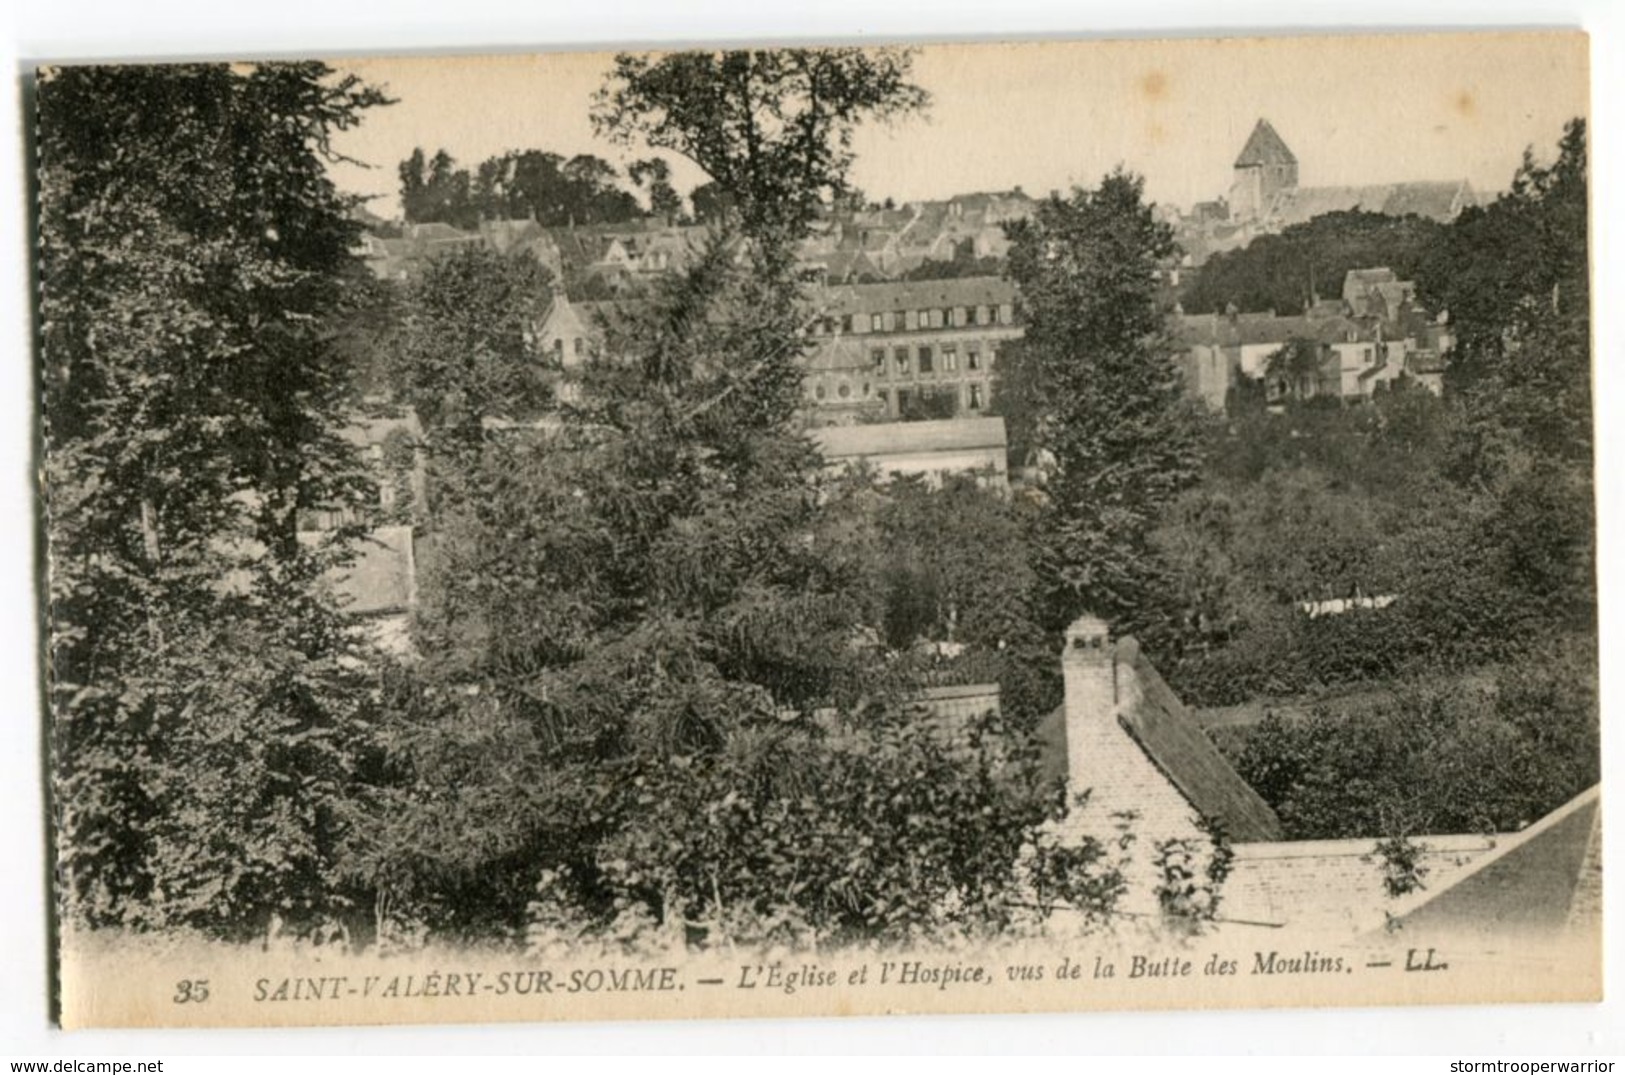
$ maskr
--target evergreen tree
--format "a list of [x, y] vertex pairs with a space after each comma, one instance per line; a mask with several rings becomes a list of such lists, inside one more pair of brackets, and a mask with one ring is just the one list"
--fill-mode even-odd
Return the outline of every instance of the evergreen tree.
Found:
[[1138, 177], [1119, 171], [1106, 176], [1099, 187], [1045, 200], [1031, 219], [1011, 224], [1010, 276], [1017, 282], [1024, 339], [1007, 346], [999, 361], [996, 405], [1011, 427], [1011, 442], [1034, 449], [1054, 465], [1046, 487], [1050, 508], [1040, 516], [1038, 568], [1051, 625], [1063, 625], [1085, 609], [1134, 624], [1153, 616], [1151, 595], [1157, 569], [1147, 538], [1161, 508], [1198, 477], [1200, 422], [1184, 394], [1158, 297], [1155, 269], [1174, 249], [1170, 230], [1154, 218]]

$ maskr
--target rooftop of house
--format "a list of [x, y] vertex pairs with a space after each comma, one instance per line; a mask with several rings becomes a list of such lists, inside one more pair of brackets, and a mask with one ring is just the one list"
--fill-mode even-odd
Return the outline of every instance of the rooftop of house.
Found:
[[1476, 199], [1470, 185], [1466, 180], [1447, 181], [1421, 181], [1396, 184], [1382, 211], [1391, 216], [1413, 215], [1435, 219], [1446, 219], [1455, 211], [1475, 204]]
[[1016, 294], [1015, 284], [1001, 277], [979, 276], [925, 281], [891, 281], [829, 287], [821, 297], [831, 315], [876, 313], [897, 310], [968, 306], [996, 306], [1014, 303]]
[[[1116, 642], [1115, 660], [1131, 665], [1140, 689], [1117, 712], [1118, 723], [1198, 814], [1221, 827], [1225, 837], [1235, 842], [1265, 842], [1281, 840], [1281, 825], [1273, 811], [1233, 769], [1131, 637]], [[1064, 704], [1043, 720], [1038, 731], [1042, 771], [1051, 777], [1065, 774], [1068, 768], [1067, 717]]]
[[904, 455], [984, 449], [995, 449], [1002, 453], [1007, 449], [1007, 437], [1003, 417], [967, 418], [823, 427], [811, 431], [811, 435], [827, 459], [834, 461], [881, 455]]
[[1203, 817], [1219, 824], [1230, 839], [1237, 842], [1279, 840], [1281, 826], [1274, 812], [1236, 772], [1222, 756], [1175, 693], [1168, 686], [1132, 637], [1118, 643], [1118, 659], [1132, 665], [1141, 689], [1137, 700], [1118, 714], [1119, 721], [1155, 765]]
[[1279, 315], [1268, 312], [1238, 314], [1233, 317], [1220, 314], [1178, 315], [1174, 323], [1175, 338], [1185, 347], [1206, 346], [1227, 347], [1283, 344], [1294, 338], [1315, 340], [1325, 343], [1344, 342], [1352, 330], [1360, 340], [1372, 335], [1368, 328], [1341, 314], [1326, 316], [1320, 312], [1315, 315]]
[[1464, 930], [1503, 931], [1516, 934], [1556, 932], [1601, 909], [1592, 897], [1601, 872], [1599, 786], [1594, 786], [1520, 832], [1497, 838], [1495, 850], [1482, 856], [1447, 886], [1432, 885], [1410, 909], [1396, 916], [1395, 926], [1409, 933]]
[[1394, 270], [1388, 267], [1374, 267], [1363, 269], [1351, 269], [1345, 275], [1343, 287], [1346, 292], [1353, 286], [1361, 287], [1398, 281], [1398, 277]]
[[1235, 168], [1241, 168], [1280, 164], [1296, 164], [1296, 158], [1267, 119], [1259, 118], [1235, 163]]
[[809, 372], [824, 373], [840, 371], [859, 373], [872, 369], [873, 363], [861, 338], [845, 335], [821, 338], [805, 352], [803, 366]]

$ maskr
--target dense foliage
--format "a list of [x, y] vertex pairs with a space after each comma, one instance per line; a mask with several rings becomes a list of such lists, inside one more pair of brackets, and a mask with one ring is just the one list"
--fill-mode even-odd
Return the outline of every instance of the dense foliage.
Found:
[[1154, 269], [1173, 249], [1171, 231], [1155, 219], [1138, 177], [1116, 171], [1097, 187], [1041, 202], [1034, 217], [1010, 225], [1009, 274], [1019, 286], [1019, 312], [1025, 335], [1002, 350], [997, 372], [996, 408], [1006, 419], [1012, 444], [1044, 454], [1052, 464], [1045, 487], [1049, 506], [1039, 523], [1038, 560], [1046, 619], [1057, 630], [1085, 609], [1132, 626], [1147, 608], [1156, 569], [1146, 541], [1163, 506], [1199, 476], [1199, 419], [1184, 393], [1158, 296]]
[[1357, 712], [1334, 714], [1322, 708], [1300, 723], [1271, 716], [1244, 740], [1236, 760], [1240, 772], [1277, 811], [1289, 837], [1296, 839], [1416, 836], [1431, 833], [1512, 832], [1531, 823], [1600, 779], [1595, 653], [1589, 641], [1570, 639], [1533, 647], [1481, 686], [1411, 682], [1389, 700]]
[[315, 545], [299, 540], [298, 519], [304, 509], [360, 508], [370, 494], [353, 452], [340, 437], [352, 379], [329, 326], [347, 314], [358, 229], [324, 169], [329, 136], [384, 99], [373, 89], [313, 64], [64, 68], [40, 82], [40, 241], [49, 553], [50, 689], [60, 891], [69, 921], [252, 931], [271, 913], [331, 914], [345, 905], [334, 866], [353, 830], [352, 764], [368, 733], [364, 684], [357, 681], [352, 640], [320, 586], [323, 571], [345, 555], [342, 533]]
[[[1260, 726], [1241, 753], [1242, 771], [1277, 808], [1291, 833], [1302, 838], [1515, 828], [1548, 811], [1598, 779], [1596, 616], [1584, 126], [1569, 124], [1552, 165], [1527, 158], [1507, 195], [1441, 229], [1417, 277], [1424, 299], [1448, 310], [1457, 339], [1443, 399], [1403, 384], [1359, 407], [1290, 402], [1276, 414], [1242, 400], [1215, 436], [1206, 478], [1165, 517], [1153, 540], [1170, 569], [1173, 609], [1154, 641], [1175, 688], [1197, 703], [1230, 704], [1424, 675], [1449, 686], [1412, 690], [1375, 709], [1324, 709], [1302, 724], [1279, 718]], [[1345, 601], [1338, 613], [1310, 615], [1304, 605]]]
[[786, 48], [769, 50], [689, 51], [661, 55], [617, 54], [609, 78], [595, 98], [593, 121], [598, 132], [623, 145], [638, 140], [652, 148], [680, 153], [704, 169], [751, 230], [798, 228], [812, 218], [820, 204], [831, 202], [846, 192], [853, 133], [863, 121], [885, 121], [923, 110], [930, 97], [910, 80], [913, 56], [909, 50], [888, 48]]
[[[646, 213], [633, 193], [622, 187], [620, 170], [599, 157], [584, 153], [568, 159], [546, 150], [514, 150], [485, 159], [474, 169], [461, 168], [444, 148], [427, 157], [421, 147], [399, 165], [403, 214], [408, 223], [442, 222], [463, 229], [474, 229], [482, 219], [534, 219], [545, 226], [619, 224], [642, 218]], [[675, 195], [669, 184], [669, 168], [657, 160], [635, 164], [629, 179], [637, 186], [650, 182], [652, 212], [659, 216], [672, 212]]]
[[433, 259], [405, 288], [391, 371], [393, 396], [414, 409], [439, 452], [476, 448], [484, 437], [484, 419], [524, 420], [538, 414], [551, 400], [550, 378], [557, 373], [558, 358], [543, 354], [533, 335], [552, 299], [549, 273], [528, 253], [505, 255], [483, 248], [467, 248]]
[[[687, 272], [667, 279], [647, 304], [612, 328], [607, 358], [590, 363], [582, 400], [553, 432], [495, 437], [468, 459], [462, 496], [442, 509], [418, 627], [420, 662], [403, 672], [390, 699], [389, 762], [364, 873], [394, 907], [450, 932], [522, 929], [543, 879], [573, 914], [607, 930], [631, 910], [670, 929], [699, 922], [733, 940], [774, 923], [827, 940], [863, 933], [900, 938], [951, 924], [996, 924], [1026, 870], [1075, 855], [1081, 885], [1102, 849], [1044, 850], [1037, 829], [1062, 806], [1058, 792], [990, 734], [977, 749], [954, 744], [901, 706], [910, 667], [870, 640], [879, 608], [870, 581], [883, 573], [853, 528], [896, 529], [884, 510], [864, 512], [856, 489], [842, 501], [848, 510], [824, 510], [822, 463], [790, 420], [799, 402], [799, 301], [787, 261], [719, 236]], [[970, 635], [987, 638], [1000, 630], [972, 572], [939, 561], [927, 570]]]
[[[957, 729], [924, 718], [905, 699], [936, 670], [915, 644], [957, 634], [986, 655], [1034, 643], [1025, 621], [1020, 543], [997, 549], [1009, 572], [980, 572], [968, 545], [935, 532], [936, 524], [1020, 531], [1006, 504], [967, 481], [938, 492], [912, 482], [881, 489], [868, 474], [833, 478], [797, 424], [807, 305], [790, 250], [805, 219], [764, 205], [770, 192], [795, 206], [844, 182], [844, 135], [863, 113], [892, 114], [915, 97], [895, 90], [897, 59], [840, 53], [723, 58], [786, 107], [805, 105], [813, 138], [833, 140], [828, 153], [757, 113], [761, 137], [809, 158], [772, 176], [682, 140], [710, 132], [714, 114], [672, 109], [674, 91], [695, 96], [695, 108], [749, 109], [740, 87], [668, 81], [701, 60], [619, 61], [609, 121], [640, 132], [653, 122], [681, 149], [693, 149], [728, 191], [724, 218], [689, 264], [600, 326], [604, 342], [577, 373], [579, 391], [521, 430], [467, 424], [469, 451], [436, 458], [456, 496], [436, 500], [416, 632], [418, 658], [391, 677], [367, 850], [356, 860], [358, 881], [375, 889], [382, 930], [423, 922], [445, 935], [605, 935], [642, 927], [700, 943], [917, 938], [1005, 928], [1041, 917], [1062, 897], [1098, 919], [1121, 886], [1099, 843], [1057, 847], [1043, 833], [1065, 805], [1059, 785], [1041, 779], [1026, 738], [973, 719]], [[511, 304], [510, 271], [446, 261], [423, 280], [425, 312], [414, 317], [427, 355], [456, 357], [453, 379], [495, 385], [470, 353], [490, 354], [489, 374], [522, 367], [498, 344], [467, 345], [505, 324], [495, 313]], [[463, 395], [487, 416], [509, 388]], [[457, 430], [429, 398], [428, 426]], [[838, 73], [853, 96], [825, 93]], [[442, 368], [413, 356], [412, 370]]]
[[[1273, 409], [1244, 387], [1223, 421], [1209, 421], [1183, 399], [1155, 270], [1175, 251], [1133, 176], [1115, 172], [1009, 228], [1024, 336], [1000, 360], [997, 404], [1038, 478], [1028, 496], [1002, 499], [970, 475], [938, 482], [830, 472], [797, 422], [808, 311], [792, 254], [819, 205], [845, 194], [853, 130], [924, 106], [905, 51], [832, 49], [618, 56], [595, 110], [600, 133], [687, 156], [713, 176], [694, 206], [714, 226], [687, 266], [595, 326], [603, 344], [565, 364], [533, 338], [554, 284], [533, 258], [467, 250], [434, 260], [400, 291], [359, 275], [354, 207], [326, 179], [327, 139], [384, 98], [318, 64], [64, 69], [41, 83], [41, 253], [54, 779], [64, 909], [72, 922], [250, 934], [274, 914], [309, 922], [365, 912], [383, 937], [616, 936], [631, 927], [690, 943], [901, 941], [1030, 928], [1064, 900], [1092, 924], [1110, 913], [1124, 882], [1107, 845], [1053, 842], [1062, 789], [1041, 777], [1029, 732], [1057, 701], [1055, 629], [1087, 609], [1140, 633], [1177, 690], [1196, 704], [1223, 704], [1450, 672], [1457, 689], [1405, 687], [1390, 704], [1262, 723], [1234, 754], [1295, 836], [1383, 835], [1401, 858], [1412, 833], [1516, 828], [1596, 780], [1595, 615], [1584, 125], [1570, 125], [1553, 165], [1527, 160], [1508, 195], [1446, 227], [1343, 213], [1221, 261], [1197, 285], [1257, 297], [1297, 279], [1300, 253], [1318, 280], [1379, 262], [1416, 275], [1424, 301], [1448, 310], [1459, 342], [1443, 398], [1403, 382], [1358, 406], [1296, 397]], [[512, 152], [466, 173], [443, 153], [402, 166], [408, 219], [470, 224], [483, 215], [608, 222], [644, 212], [603, 160]], [[415, 522], [421, 594], [412, 656], [393, 661], [369, 649], [328, 592], [366, 524]], [[431, 462], [429, 505], [386, 515], [342, 430], [362, 388], [385, 391], [421, 418]], [[1213, 916], [1224, 866], [1199, 874], [1190, 845], [1158, 843], [1163, 905], [1196, 922]], [[916, 700], [921, 686], [998, 682], [1002, 718], [928, 719]], [[628, 170], [658, 216], [681, 211], [664, 162]], [[382, 447], [385, 469], [410, 470], [423, 448], [400, 431]], [[316, 513], [355, 522], [323, 536], [299, 531]], [[1287, 346], [1273, 368], [1301, 374], [1302, 349]]]
[[1317, 299], [1337, 299], [1348, 271], [1382, 266], [1393, 269], [1401, 279], [1412, 280], [1446, 229], [1432, 220], [1416, 216], [1392, 217], [1380, 213], [1355, 210], [1328, 213], [1284, 229], [1278, 234], [1260, 235], [1241, 249], [1216, 253], [1190, 275], [1179, 296], [1182, 308], [1191, 314], [1221, 312], [1232, 306], [1241, 311], [1273, 310], [1282, 315], [1304, 311]]
[[[1509, 658], [1538, 635], [1591, 631], [1595, 613], [1583, 128], [1571, 124], [1552, 166], [1526, 162], [1510, 194], [1442, 229], [1433, 265], [1417, 282], [1432, 302], [1451, 302], [1451, 326], [1459, 338], [1444, 398], [1401, 384], [1357, 408], [1317, 399], [1270, 410], [1240, 397], [1211, 439], [1205, 480], [1165, 516], [1153, 541], [1170, 567], [1172, 609], [1153, 641], [1176, 686], [1197, 702], [1220, 704], [1396, 675], [1423, 665], [1444, 669]], [[1390, 607], [1312, 619], [1297, 608], [1303, 602], [1392, 595]], [[1539, 236], [1540, 250], [1514, 256], [1502, 246], [1514, 236]]]

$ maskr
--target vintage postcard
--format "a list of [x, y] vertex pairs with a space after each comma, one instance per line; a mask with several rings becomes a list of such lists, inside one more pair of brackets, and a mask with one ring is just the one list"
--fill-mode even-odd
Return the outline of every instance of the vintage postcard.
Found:
[[57, 1010], [64, 1027], [222, 1026], [1575, 1001], [1600, 1000], [1602, 876], [1589, 250], [1587, 37], [1571, 31], [840, 47], [42, 67], [35, 89], [41, 467]]

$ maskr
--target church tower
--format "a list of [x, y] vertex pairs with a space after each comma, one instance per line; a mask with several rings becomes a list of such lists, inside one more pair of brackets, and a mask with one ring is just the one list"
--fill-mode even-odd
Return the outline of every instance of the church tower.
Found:
[[1266, 119], [1260, 117], [1234, 165], [1234, 177], [1229, 196], [1230, 219], [1242, 222], [1256, 222], [1266, 213], [1278, 192], [1295, 188], [1298, 183], [1297, 160], [1280, 136]]

